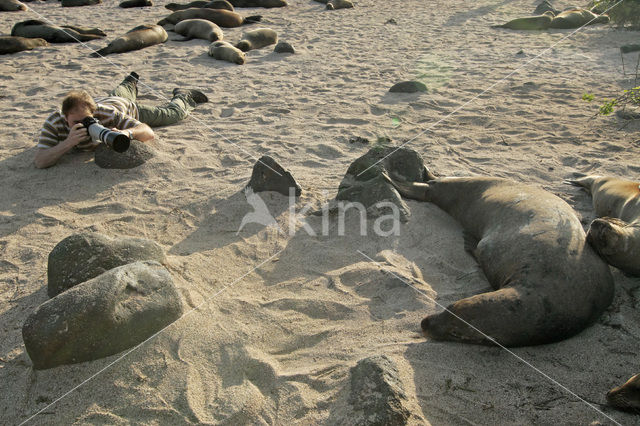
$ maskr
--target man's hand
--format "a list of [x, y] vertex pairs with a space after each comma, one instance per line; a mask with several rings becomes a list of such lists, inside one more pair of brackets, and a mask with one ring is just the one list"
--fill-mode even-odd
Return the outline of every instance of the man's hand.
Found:
[[69, 148], [75, 147], [80, 144], [88, 143], [90, 141], [88, 131], [82, 123], [77, 123], [71, 128], [68, 136], [63, 143]]

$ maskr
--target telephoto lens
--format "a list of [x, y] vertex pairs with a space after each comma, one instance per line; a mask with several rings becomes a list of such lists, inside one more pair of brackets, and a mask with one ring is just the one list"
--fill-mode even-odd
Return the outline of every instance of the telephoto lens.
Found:
[[127, 151], [130, 145], [130, 138], [125, 134], [111, 130], [101, 125], [96, 118], [90, 116], [84, 118], [82, 121], [83, 126], [87, 129], [92, 140], [102, 142], [115, 151], [121, 153]]

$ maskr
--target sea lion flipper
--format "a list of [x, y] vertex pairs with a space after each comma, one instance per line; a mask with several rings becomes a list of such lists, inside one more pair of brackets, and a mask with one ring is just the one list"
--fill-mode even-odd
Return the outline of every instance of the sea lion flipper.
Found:
[[478, 248], [479, 239], [466, 230], [463, 230], [463, 234], [464, 248], [466, 252], [467, 252], [477, 260], [479, 259], [476, 254], [477, 246]]
[[254, 16], [249, 16], [244, 18], [243, 23], [243, 25], [246, 24], [256, 23], [261, 21], [262, 17], [261, 15], [252, 15]]
[[180, 38], [174, 38], [170, 39], [170, 41], [183, 42], [185, 42], [193, 39], [193, 37], [184, 37]]

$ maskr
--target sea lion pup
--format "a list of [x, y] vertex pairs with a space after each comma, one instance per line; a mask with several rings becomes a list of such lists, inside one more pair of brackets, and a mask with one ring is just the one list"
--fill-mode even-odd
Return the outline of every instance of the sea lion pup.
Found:
[[640, 373], [630, 378], [627, 382], [620, 386], [614, 388], [609, 391], [606, 396], [607, 402], [610, 406], [623, 410], [632, 410], [638, 412], [640, 409]]
[[284, 7], [288, 5], [287, 1], [281, 0], [228, 0], [234, 7], [245, 8], [257, 7], [266, 8], [271, 8]]
[[251, 50], [260, 48], [277, 43], [278, 37], [276, 31], [268, 28], [259, 28], [244, 33], [241, 41], [236, 44], [236, 47], [244, 52]]
[[165, 18], [158, 22], [158, 25], [173, 24], [174, 25], [183, 20], [190, 19], [206, 19], [224, 28], [232, 28], [247, 24], [258, 22], [262, 19], [260, 15], [246, 17], [246, 18], [235, 12], [222, 9], [196, 8], [188, 8], [190, 9], [181, 10], [174, 12]]
[[10, 36], [0, 36], [0, 54], [7, 54], [14, 53], [26, 50], [30, 50], [36, 47], [43, 46], [47, 46], [48, 44], [45, 39], [37, 38], [30, 38]]
[[153, 4], [152, 0], [128, 0], [121, 2], [119, 5], [120, 8], [127, 8], [142, 7], [153, 6]]
[[173, 11], [183, 10], [191, 8], [202, 8], [223, 9], [231, 11], [234, 11], [234, 7], [228, 1], [224, 0], [216, 0], [210, 1], [200, 0], [196, 0], [186, 4], [170, 3], [164, 7]]
[[61, 6], [64, 7], [73, 7], [86, 6], [98, 4], [102, 3], [102, 0], [61, 0]]
[[548, 11], [541, 15], [519, 18], [514, 19], [504, 24], [498, 25], [493, 25], [492, 28], [504, 28], [518, 30], [544, 30], [548, 29], [550, 25], [554, 18], [553, 12]]
[[209, 49], [208, 54], [215, 59], [228, 61], [229, 62], [239, 64], [241, 65], [245, 63], [245, 54], [240, 50], [229, 43], [225, 41], [216, 41], [210, 45]]
[[114, 53], [122, 53], [142, 49], [154, 45], [166, 42], [168, 35], [164, 29], [158, 25], [150, 24], [145, 24], [136, 27], [129, 31], [124, 35], [115, 39], [105, 47], [90, 55], [93, 57], [103, 56]]
[[326, 4], [326, 9], [331, 10], [343, 9], [348, 8], [353, 8], [354, 4], [349, 0], [329, 0]]
[[21, 2], [17, 0], [0, 0], [0, 11], [12, 12], [13, 11], [25, 11], [28, 9], [26, 5]]
[[183, 40], [172, 40], [175, 41], [186, 41], [195, 38], [207, 40], [211, 42], [223, 39], [223, 33], [219, 26], [207, 20], [201, 19], [187, 19], [189, 20], [180, 21], [175, 27], [173, 31], [185, 37]]
[[569, 9], [571, 10], [566, 10], [555, 16], [550, 25], [550, 28], [565, 29], [569, 29], [578, 28], [584, 25], [591, 25], [601, 23], [608, 23], [610, 19], [608, 15], [604, 14], [602, 15], [598, 15], [586, 9]]
[[596, 251], [610, 264], [629, 274], [640, 276], [640, 191], [638, 182], [611, 177], [588, 175], [567, 182], [584, 188], [592, 195], [593, 205], [597, 219], [592, 221], [587, 232], [587, 240]]
[[[475, 257], [491, 285], [496, 290], [462, 299], [450, 305], [446, 311], [426, 317], [421, 324], [424, 334], [434, 339], [480, 344], [498, 344], [511, 347], [552, 343], [569, 337], [579, 332], [599, 317], [612, 301], [614, 288], [610, 270], [585, 241], [585, 234], [580, 221], [570, 206], [558, 197], [542, 189], [500, 178], [473, 177], [447, 177], [430, 180], [426, 183], [390, 181], [403, 196], [434, 203], [460, 222], [465, 231], [465, 249]], [[483, 335], [467, 324], [471, 325], [487, 335]]]
[[90, 28], [71, 26], [66, 25], [61, 27], [48, 24], [42, 21], [36, 20], [29, 20], [15, 23], [10, 35], [31, 38], [41, 38], [51, 43], [61, 43], [82, 42], [99, 39], [107, 36], [102, 30], [95, 28]]

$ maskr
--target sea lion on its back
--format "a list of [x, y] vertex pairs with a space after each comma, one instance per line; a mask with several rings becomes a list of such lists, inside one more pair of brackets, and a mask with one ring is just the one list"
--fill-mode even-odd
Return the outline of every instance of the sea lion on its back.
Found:
[[201, 8], [224, 9], [234, 11], [234, 6], [226, 0], [214, 0], [210, 1], [200, 0], [196, 0], [186, 4], [170, 3], [164, 6], [166, 8], [173, 11], [184, 10], [190, 8]]
[[57, 26], [51, 25], [39, 20], [29, 20], [15, 23], [10, 35], [31, 38], [41, 38], [51, 43], [85, 42], [102, 38], [106, 36], [104, 32], [96, 28], [90, 28], [71, 26]]
[[548, 11], [541, 15], [536, 16], [532, 16], [514, 19], [504, 24], [491, 26], [493, 28], [504, 28], [518, 30], [543, 30], [548, 29], [554, 17], [553, 13]]
[[633, 410], [637, 412], [640, 410], [640, 373], [632, 377], [622, 385], [612, 389], [606, 394], [607, 403], [613, 407], [624, 410]]
[[257, 22], [261, 20], [261, 16], [255, 16], [243, 17], [238, 13], [222, 9], [196, 8], [188, 8], [190, 9], [181, 10], [174, 12], [157, 23], [158, 25], [173, 24], [174, 25], [183, 20], [190, 19], [206, 19], [216, 24], [221, 27], [228, 28], [238, 27], [242, 25]]
[[28, 9], [26, 5], [17, 0], [0, 0], [0, 11], [5, 11], [9, 12], [16, 11], [25, 11]]
[[[586, 242], [582, 225], [571, 207], [558, 197], [542, 189], [503, 179], [478, 177], [432, 179], [425, 183], [390, 181], [403, 196], [434, 203], [459, 221], [466, 233], [465, 248], [475, 257], [494, 290], [454, 302], [446, 311], [426, 317], [421, 324], [425, 335], [437, 340], [446, 340], [480, 344], [498, 343], [505, 346], [519, 346], [543, 344], [558, 341], [576, 334], [599, 317], [612, 301], [614, 286], [608, 266], [597, 255]], [[468, 324], [483, 332], [488, 338], [472, 328]]]
[[150, 24], [145, 24], [136, 27], [129, 31], [124, 35], [115, 39], [105, 47], [90, 55], [93, 57], [103, 56], [114, 53], [122, 53], [142, 49], [147, 47], [165, 42], [168, 38], [166, 31], [158, 25]]
[[15, 53], [26, 50], [30, 50], [36, 47], [43, 46], [47, 46], [48, 44], [44, 39], [38, 38], [28, 38], [13, 36], [0, 36], [0, 54], [6, 54]]
[[584, 25], [591, 25], [599, 23], [608, 23], [610, 19], [608, 15], [598, 15], [586, 9], [569, 9], [562, 12], [555, 16], [550, 25], [550, 28], [567, 29], [571, 29], [578, 28]]
[[608, 263], [631, 275], [640, 275], [640, 183], [634, 181], [612, 177], [591, 175], [568, 181], [570, 183], [585, 188], [592, 196], [595, 213], [598, 218], [591, 222], [587, 235], [587, 240]]
[[186, 39], [178, 41], [186, 41], [195, 38], [207, 40], [212, 42], [223, 39], [223, 33], [219, 26], [210, 21], [202, 19], [187, 19], [189, 20], [184, 20], [175, 25], [174, 32], [184, 36]]

